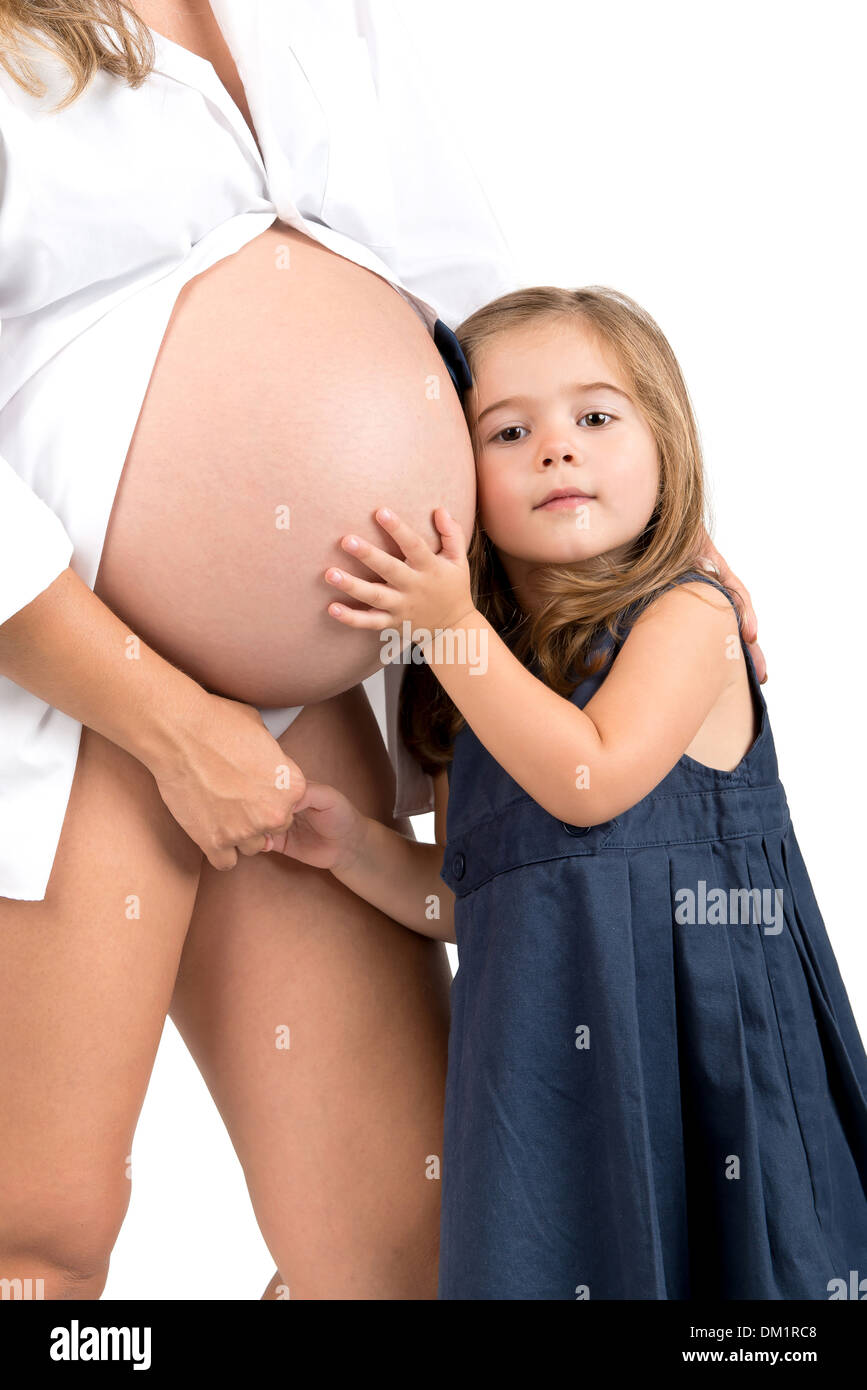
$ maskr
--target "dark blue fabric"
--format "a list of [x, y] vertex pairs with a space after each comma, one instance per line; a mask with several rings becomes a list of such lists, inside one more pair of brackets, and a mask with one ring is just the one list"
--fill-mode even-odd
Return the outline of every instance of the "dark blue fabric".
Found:
[[461, 398], [471, 384], [472, 380], [468, 364], [455, 334], [442, 320], [436, 319], [434, 327], [434, 341], [447, 367], [456, 390]]
[[[741, 638], [760, 727], [751, 749], [732, 772], [711, 770], [685, 755], [649, 795], [624, 814], [589, 830], [557, 821], [522, 791], [465, 726], [457, 736], [450, 786], [443, 879], [455, 892], [459, 966], [453, 985], [444, 1143], [440, 1299], [828, 1299], [830, 1280], [867, 1276], [867, 1059], [792, 827], [765, 703], [748, 648]], [[782, 929], [774, 934], [767, 912], [761, 922], [678, 924], [675, 893], [705, 887], [782, 889]], [[604, 669], [571, 696], [582, 707], [604, 679]], [[589, 1028], [589, 1049], [576, 1048], [576, 1029]]]

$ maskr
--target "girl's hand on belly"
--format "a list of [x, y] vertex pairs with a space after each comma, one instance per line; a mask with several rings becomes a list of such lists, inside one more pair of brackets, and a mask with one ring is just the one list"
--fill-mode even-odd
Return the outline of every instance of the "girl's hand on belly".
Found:
[[172, 737], [172, 747], [147, 763], [167, 808], [193, 841], [198, 844], [213, 867], [219, 870], [235, 867], [239, 853], [250, 857], [269, 847], [269, 837], [286, 832], [293, 822], [294, 808], [306, 791], [305, 775], [267, 730], [257, 710], [248, 705], [203, 691], [191, 709], [183, 712]]
[[382, 578], [384, 583], [368, 582], [337, 569], [325, 571], [326, 581], [370, 606], [364, 610], [338, 604], [329, 605], [328, 613], [349, 627], [380, 629], [399, 626], [403, 621], [432, 633], [453, 627], [474, 610], [465, 535], [458, 523], [443, 507], [434, 510], [434, 521], [442, 541], [442, 549], [435, 553], [422, 537], [392, 511], [382, 508], [375, 514], [378, 522], [403, 551], [403, 560], [355, 536], [343, 536], [341, 546]]

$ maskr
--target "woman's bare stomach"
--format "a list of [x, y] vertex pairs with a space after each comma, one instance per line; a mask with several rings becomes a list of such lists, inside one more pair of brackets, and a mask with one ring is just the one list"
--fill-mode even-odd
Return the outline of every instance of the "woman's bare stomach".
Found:
[[338, 543], [348, 530], [394, 550], [371, 515], [377, 506], [391, 505], [439, 549], [431, 512], [439, 503], [448, 507], [470, 534], [475, 502], [474, 468], [468, 431], [445, 364], [414, 310], [385, 280], [278, 222], [239, 251], [190, 281], [179, 296], [158, 356], [118, 487], [94, 591], [144, 640], [211, 691], [261, 706], [305, 704], [335, 695], [379, 669], [380, 635], [347, 630], [326, 613], [337, 592], [322, 577], [329, 564], [372, 578]]

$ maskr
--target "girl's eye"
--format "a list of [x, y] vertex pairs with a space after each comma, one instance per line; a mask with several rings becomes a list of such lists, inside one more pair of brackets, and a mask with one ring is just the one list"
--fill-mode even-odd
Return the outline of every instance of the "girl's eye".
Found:
[[[513, 432], [519, 431], [526, 435], [528, 431], [523, 426], [506, 426], [494, 436], [492, 441], [501, 440], [506, 443], [519, 442], [514, 438]], [[596, 421], [605, 422], [610, 421], [615, 417], [605, 412], [586, 412], [583, 416], [579, 418], [579, 425], [584, 421]], [[600, 425], [592, 424], [589, 428], [600, 428]], [[513, 438], [505, 438], [511, 433], [513, 434]]]

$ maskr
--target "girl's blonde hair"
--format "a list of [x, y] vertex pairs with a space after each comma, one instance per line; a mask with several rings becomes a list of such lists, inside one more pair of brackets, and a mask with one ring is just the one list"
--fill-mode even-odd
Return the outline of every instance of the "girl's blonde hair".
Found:
[[67, 67], [72, 79], [70, 89], [54, 109], [59, 110], [69, 105], [81, 95], [97, 71], [104, 70], [124, 79], [133, 87], [139, 86], [151, 71], [156, 56], [151, 32], [131, 7], [118, 0], [0, 0], [0, 64], [22, 88], [38, 98], [45, 95], [46, 87], [33, 66], [29, 52], [31, 43], [51, 52]]
[[[486, 346], [505, 332], [541, 322], [564, 321], [591, 333], [599, 346], [615, 355], [633, 398], [654, 433], [659, 457], [660, 481], [656, 506], [643, 532], [634, 541], [623, 559], [613, 563], [604, 554], [582, 565], [580, 571], [562, 563], [538, 566], [533, 579], [543, 600], [534, 614], [523, 613], [514, 599], [508, 577], [477, 516], [468, 551], [474, 603], [518, 658], [558, 693], [568, 697], [585, 676], [599, 670], [607, 654], [596, 642], [606, 631], [617, 641], [620, 621], [629, 609], [633, 617], [667, 583], [696, 567], [704, 535], [706, 502], [699, 434], [688, 394], [677, 360], [665, 336], [649, 314], [625, 294], [600, 285], [573, 290], [546, 286], [515, 290], [478, 309], [455, 330], [473, 376]], [[425, 663], [409, 666], [402, 684], [399, 716], [402, 735], [426, 772], [437, 773], [450, 761], [454, 737], [465, 721]], [[462, 400], [476, 451], [480, 445], [473, 426], [478, 403], [474, 383]]]

